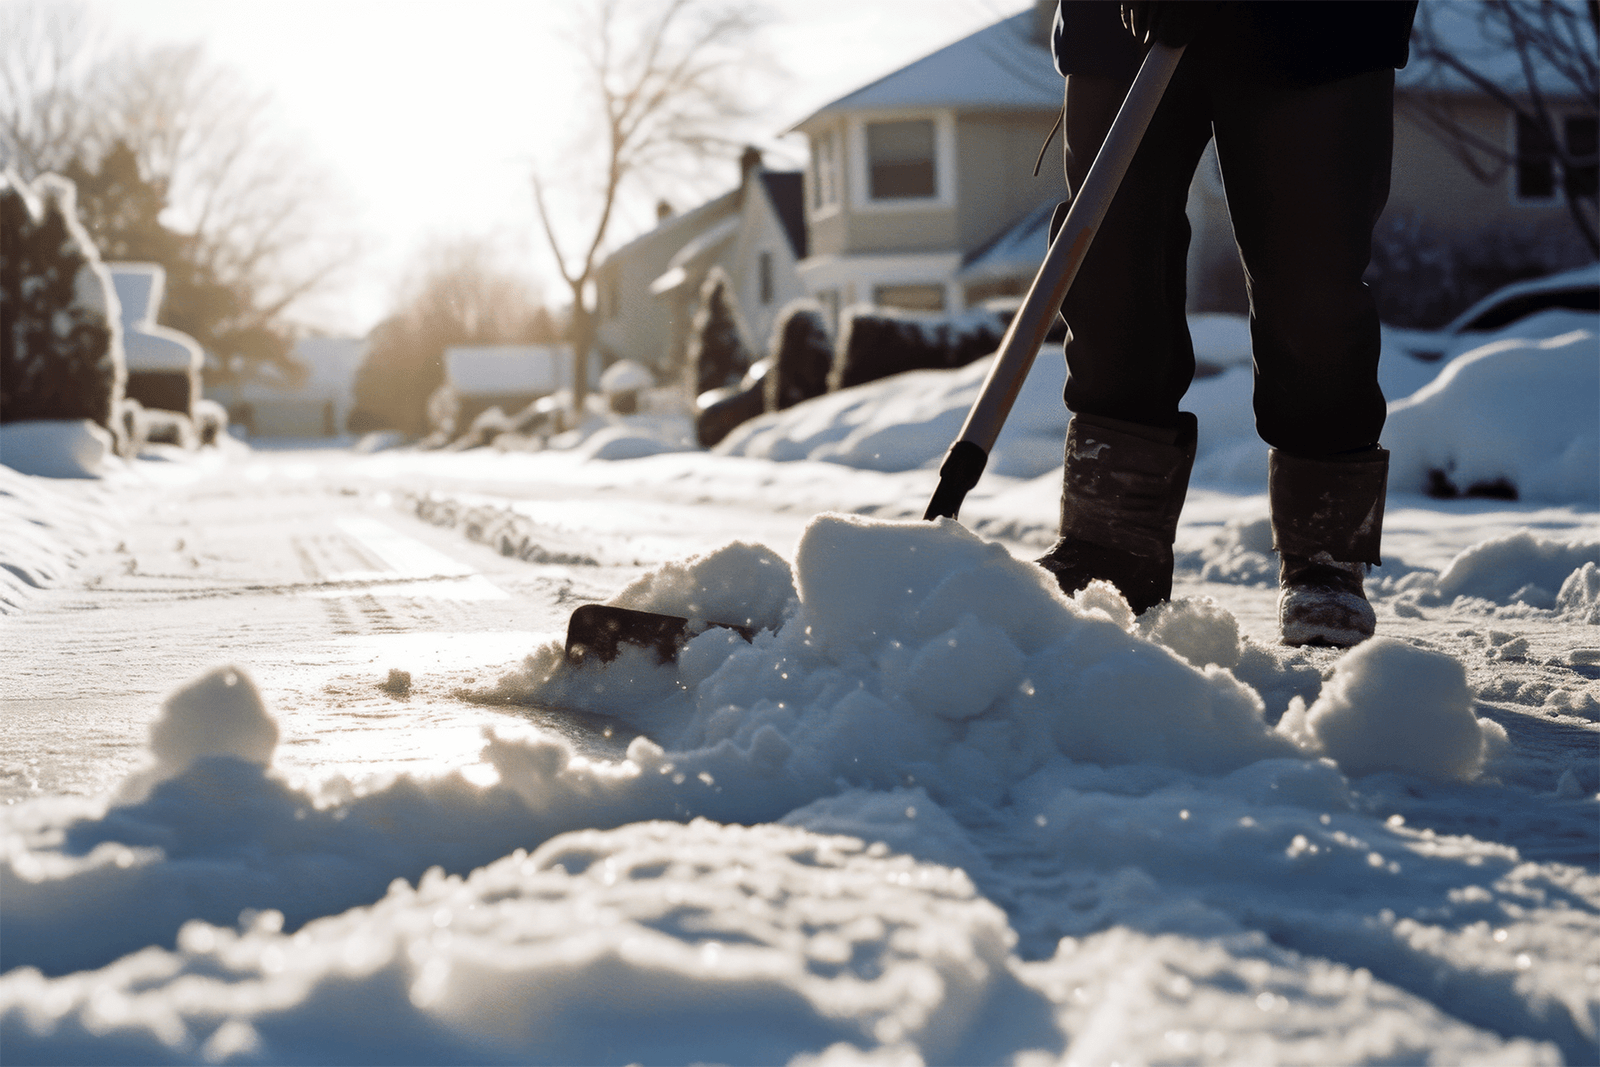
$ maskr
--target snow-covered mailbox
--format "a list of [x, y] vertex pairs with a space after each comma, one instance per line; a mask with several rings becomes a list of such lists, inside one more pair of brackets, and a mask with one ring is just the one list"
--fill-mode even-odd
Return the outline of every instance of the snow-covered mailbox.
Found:
[[446, 386], [455, 400], [455, 425], [459, 428], [470, 426], [479, 414], [493, 406], [511, 415], [568, 383], [572, 361], [571, 348], [566, 345], [452, 346], [445, 351]]
[[128, 377], [125, 394], [145, 407], [161, 409], [192, 415], [195, 401], [200, 397], [203, 349], [192, 337], [155, 322], [164, 296], [165, 271], [159, 263], [115, 262], [107, 264], [121, 305], [121, 319]]

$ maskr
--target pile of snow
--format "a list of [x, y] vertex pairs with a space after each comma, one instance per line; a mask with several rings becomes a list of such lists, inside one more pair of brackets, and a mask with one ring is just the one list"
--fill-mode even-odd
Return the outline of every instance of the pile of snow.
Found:
[[277, 724], [242, 670], [223, 668], [171, 696], [151, 731], [150, 762], [106, 809], [50, 825], [41, 808], [0, 812], [0, 1029], [6, 1062], [447, 1061], [998, 1062], [1076, 1055], [1094, 1059], [1410, 1060], [1546, 1063], [1593, 1049], [1597, 879], [1561, 865], [1526, 863], [1508, 846], [1409, 828], [1395, 810], [1420, 789], [1460, 788], [1492, 769], [1504, 732], [1476, 718], [1456, 661], [1394, 641], [1376, 641], [1339, 659], [1321, 693], [1269, 725], [1251, 678], [1261, 662], [1227, 612], [1205, 601], [1180, 601], [1138, 622], [1103, 584], [1065, 600], [1038, 572], [949, 522], [904, 524], [825, 515], [811, 523], [790, 568], [770, 549], [740, 544], [648, 574], [616, 598], [624, 604], [763, 626], [753, 643], [709, 629], [668, 666], [641, 652], [573, 670], [550, 644], [480, 697], [596, 709], [646, 729], [615, 763], [577, 756], [564, 742], [510, 725], [487, 739], [483, 765], [439, 778], [291, 786], [272, 771]]
[[[1391, 489], [1421, 493], [1428, 485], [1428, 470], [1440, 470], [1464, 489], [1503, 477], [1526, 499], [1593, 502], [1600, 496], [1596, 396], [1600, 394], [1592, 316], [1559, 311], [1529, 317], [1489, 336], [1489, 342], [1441, 368], [1412, 358], [1388, 332], [1378, 378], [1392, 405], [1383, 441], [1393, 454]], [[917, 371], [818, 397], [783, 411], [766, 414], [737, 428], [714, 450], [720, 453], [779, 461], [816, 460], [881, 471], [935, 468], [958, 431], [992, 361], [984, 359], [954, 371]], [[1255, 434], [1248, 327], [1243, 316], [1205, 315], [1190, 320], [1198, 360], [1223, 371], [1194, 381], [1183, 404], [1199, 418], [1198, 452], [1193, 479], [1196, 484], [1265, 486], [1268, 450]], [[1068, 415], [1061, 401], [1066, 369], [1058, 352], [1045, 349], [1036, 360], [989, 461], [988, 473], [1019, 478], [1035, 478], [1059, 466]]]
[[54, 478], [97, 478], [106, 472], [108, 461], [115, 463], [115, 444], [109, 431], [91, 420], [37, 420], [0, 424], [0, 463], [19, 473]]
[[1375, 592], [1385, 595], [1396, 594], [1400, 605], [1449, 605], [1463, 600], [1484, 602], [1497, 607], [1554, 611], [1575, 621], [1591, 621], [1593, 594], [1589, 594], [1586, 575], [1600, 565], [1600, 536], [1565, 540], [1539, 536], [1526, 529], [1478, 541], [1454, 556], [1439, 573], [1424, 569], [1385, 577], [1375, 584]]
[[[884, 787], [920, 779], [939, 803], [996, 802], [1055, 757], [1103, 764], [1152, 763], [1215, 775], [1264, 759], [1334, 755], [1321, 739], [1365, 706], [1351, 700], [1318, 708], [1311, 726], [1267, 724], [1262, 697], [1230, 672], [1242, 658], [1237, 622], [1223, 610], [1185, 602], [1146, 617], [1144, 633], [1120, 596], [1104, 582], [1064, 600], [1046, 573], [951, 522], [896, 522], [826, 515], [814, 519], [797, 547], [795, 583], [782, 559], [766, 549], [736, 544], [704, 559], [670, 565], [625, 589], [613, 602], [631, 608], [744, 624], [767, 631], [748, 646], [727, 630], [710, 630], [690, 642], [675, 665], [656, 666], [642, 649], [603, 669], [571, 669], [554, 643], [536, 652], [522, 672], [503, 681], [497, 697], [604, 712], [622, 717], [674, 748], [737, 753], [766, 763], [781, 756], [797, 793], [825, 792], [834, 780]], [[1389, 768], [1464, 780], [1477, 775], [1486, 746], [1504, 734], [1496, 724], [1474, 719], [1465, 682], [1439, 690], [1449, 710], [1435, 714], [1405, 680], [1408, 671], [1430, 671], [1437, 655], [1405, 645], [1383, 646], [1383, 655], [1346, 656], [1337, 670], [1359, 676], [1378, 697], [1411, 710], [1395, 716], [1385, 750]], [[1440, 747], [1471, 751], [1475, 758], [1439, 763]]]
[[1400, 491], [1423, 492], [1435, 470], [1460, 490], [1499, 483], [1513, 487], [1519, 499], [1600, 504], [1600, 359], [1596, 358], [1597, 338], [1593, 329], [1554, 330], [1585, 318], [1577, 312], [1546, 312], [1516, 325], [1521, 332], [1477, 347], [1448, 364], [1432, 383], [1392, 406], [1383, 437], [1392, 454], [1391, 487]]
[[[58, 585], [84, 557], [87, 546], [108, 537], [110, 529], [108, 513], [94, 502], [67, 496], [58, 483], [41, 482], [0, 465], [0, 615], [18, 613], [35, 591]], [[0, 444], [11, 427], [32, 424], [10, 424], [0, 427]]]

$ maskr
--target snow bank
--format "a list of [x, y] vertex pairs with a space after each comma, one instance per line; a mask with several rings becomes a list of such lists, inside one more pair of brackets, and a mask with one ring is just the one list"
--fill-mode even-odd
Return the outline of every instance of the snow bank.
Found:
[[[1501, 331], [1492, 341], [1441, 368], [1409, 357], [1399, 344], [1387, 343], [1378, 377], [1392, 405], [1383, 440], [1393, 453], [1391, 490], [1420, 493], [1429, 486], [1429, 470], [1438, 470], [1462, 491], [1503, 479], [1526, 499], [1581, 502], [1600, 500], [1600, 415], [1594, 400], [1600, 389], [1593, 316], [1558, 311], [1532, 316]], [[955, 371], [918, 371], [828, 394], [758, 418], [738, 427], [714, 450], [722, 454], [785, 461], [810, 459], [881, 471], [935, 468], [963, 422], [992, 360], [983, 359]], [[1198, 316], [1191, 323], [1198, 359], [1222, 372], [1195, 380], [1183, 403], [1200, 421], [1194, 484], [1262, 486], [1266, 480], [1267, 448], [1255, 434], [1247, 326], [1240, 316]], [[1058, 352], [1046, 350], [1036, 360], [991, 457], [987, 472], [1018, 478], [1036, 478], [1059, 466], [1068, 413], [1060, 400], [1066, 372]]]
[[[94, 499], [84, 499], [65, 490], [84, 484], [42, 481], [0, 465], [0, 615], [19, 613], [37, 590], [49, 588], [63, 581], [83, 558], [89, 546], [105, 540], [111, 533], [111, 515]], [[29, 424], [0, 425], [0, 440], [12, 426]]]
[[19, 473], [54, 478], [94, 478], [104, 475], [108, 459], [114, 459], [115, 444], [109, 431], [96, 423], [86, 420], [38, 420], [0, 424], [0, 462]]
[[1460, 491], [1501, 483], [1513, 487], [1519, 499], [1600, 503], [1600, 367], [1593, 328], [1553, 333], [1555, 327], [1586, 319], [1574, 312], [1546, 312], [1518, 324], [1519, 336], [1502, 338], [1467, 352], [1450, 363], [1431, 384], [1392, 406], [1383, 437], [1392, 454], [1390, 485], [1396, 491], [1421, 492], [1427, 488], [1433, 470]]
[[1587, 541], [1560, 541], [1538, 537], [1527, 529], [1475, 544], [1457, 555], [1439, 575], [1436, 589], [1440, 598], [1447, 601], [1459, 596], [1478, 597], [1498, 603], [1524, 603], [1543, 608], [1554, 607], [1557, 593], [1573, 573], [1587, 565], [1600, 563], [1600, 537]]

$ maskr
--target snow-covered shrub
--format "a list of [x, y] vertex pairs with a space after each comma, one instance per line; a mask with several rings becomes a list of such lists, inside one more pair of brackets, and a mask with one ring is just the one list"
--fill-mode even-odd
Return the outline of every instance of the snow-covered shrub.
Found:
[[188, 416], [176, 411], [159, 408], [145, 407], [143, 412], [144, 441], [151, 444], [163, 444], [191, 450], [198, 446], [198, 437], [194, 424]]
[[194, 421], [198, 442], [202, 446], [215, 446], [226, 433], [228, 425], [228, 417], [226, 409], [219, 403], [208, 398], [201, 398], [194, 403]]
[[959, 368], [997, 349], [1005, 331], [1002, 321], [991, 311], [978, 310], [951, 317], [924, 315], [860, 304], [845, 311], [837, 352], [828, 377], [828, 390], [835, 391], [912, 370]]
[[712, 268], [701, 288], [699, 307], [692, 322], [687, 359], [690, 377], [696, 396], [707, 391], [738, 384], [752, 363], [751, 347], [746, 340], [748, 333], [737, 310], [728, 276], [719, 268]]
[[827, 329], [825, 314], [820, 304], [801, 298], [785, 306], [776, 319], [769, 352], [774, 364], [763, 380], [766, 412], [782, 410], [826, 392], [828, 374], [834, 359], [832, 342]]
[[441, 447], [455, 437], [461, 410], [460, 396], [447, 381], [437, 387], [430, 395], [426, 403], [427, 426], [430, 432], [419, 444], [423, 447]]
[[640, 393], [654, 386], [655, 380], [649, 369], [633, 360], [622, 359], [610, 365], [602, 374], [600, 380], [600, 390], [606, 397], [610, 410], [617, 414], [636, 414], [639, 409]]
[[1580, 265], [1594, 257], [1573, 230], [1522, 223], [1495, 223], [1469, 230], [1440, 227], [1412, 211], [1387, 214], [1374, 231], [1372, 260], [1364, 278], [1374, 292], [1381, 320], [1390, 326], [1431, 329], [1441, 327], [1476, 301], [1507, 284], [1538, 277]]
[[448, 448], [453, 451], [462, 451], [487, 445], [501, 434], [511, 432], [515, 425], [512, 419], [499, 406], [491, 406], [478, 414], [473, 420], [467, 430], [449, 444]]
[[0, 421], [51, 420], [89, 420], [120, 436], [118, 410], [126, 380], [117, 300], [110, 276], [77, 216], [74, 185], [59, 176], [44, 175], [30, 188], [13, 173], [0, 175], [0, 328]]

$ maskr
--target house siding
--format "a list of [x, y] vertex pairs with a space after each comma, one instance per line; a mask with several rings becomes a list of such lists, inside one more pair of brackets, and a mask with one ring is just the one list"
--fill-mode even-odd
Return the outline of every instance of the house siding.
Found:
[[955, 243], [964, 252], [971, 251], [1003, 231], [1044, 199], [1065, 200], [1066, 188], [1061, 165], [1058, 138], [1055, 153], [1047, 153], [1036, 178], [1031, 169], [1055, 117], [1053, 112], [962, 114], [957, 121], [957, 152], [960, 196]]
[[[1492, 177], [1489, 182], [1480, 181], [1437, 136], [1415, 117], [1402, 94], [1397, 109], [1394, 169], [1387, 215], [1412, 214], [1426, 218], [1439, 232], [1462, 239], [1489, 229], [1500, 228], [1546, 234], [1556, 242], [1572, 227], [1563, 198], [1543, 203], [1518, 202], [1514, 188], [1515, 167], [1477, 155], [1481, 167]], [[1497, 105], [1462, 101], [1453, 105], [1455, 118], [1480, 139], [1513, 148], [1510, 112]]]
[[[752, 181], [746, 188], [739, 234], [731, 259], [729, 270], [757, 358], [768, 353], [769, 341], [777, 313], [790, 301], [806, 295], [796, 270], [796, 260], [788, 237], [762, 184]], [[760, 259], [763, 254], [770, 256], [771, 300], [762, 301]]]

